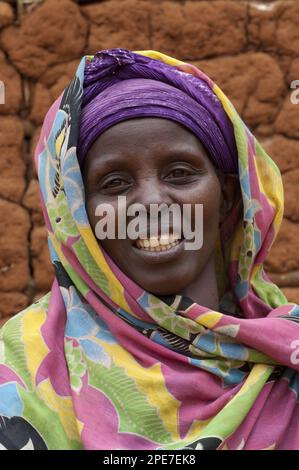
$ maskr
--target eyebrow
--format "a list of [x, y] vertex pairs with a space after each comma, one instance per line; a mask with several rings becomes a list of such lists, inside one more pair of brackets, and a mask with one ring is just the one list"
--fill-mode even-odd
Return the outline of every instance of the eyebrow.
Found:
[[[121, 163], [125, 164], [128, 163], [127, 154], [112, 154], [107, 153], [106, 155], [99, 155], [97, 154], [92, 166], [93, 171], [99, 171], [104, 165], [105, 169], [110, 166], [112, 167]], [[189, 148], [181, 148], [167, 149], [163, 154], [164, 159], [183, 159], [186, 155], [202, 162], [204, 162], [205, 155], [201, 149], [195, 150]]]

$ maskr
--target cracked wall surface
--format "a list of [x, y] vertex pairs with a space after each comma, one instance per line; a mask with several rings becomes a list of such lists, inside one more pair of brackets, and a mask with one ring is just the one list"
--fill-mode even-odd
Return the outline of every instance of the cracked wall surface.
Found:
[[113, 47], [123, 47], [134, 50], [155, 49], [183, 60], [192, 61], [214, 80], [230, 98], [243, 118], [281, 170], [285, 189], [285, 212], [279, 235], [270, 253], [265, 267], [270, 276], [282, 289], [289, 300], [299, 303], [299, 196], [299, 105], [292, 104], [290, 98], [290, 83], [299, 79], [299, 0], [266, 1], [204, 0], [108, 0], [86, 3], [69, 0], [33, 0], [31, 4], [14, 6], [12, 1], [0, 1], [0, 79], [5, 85], [5, 104], [0, 104], [0, 325], [49, 290], [53, 277], [48, 251], [46, 234], [39, 202], [39, 191], [33, 161], [33, 155], [43, 120], [49, 107], [70, 81], [83, 55], [92, 54], [101, 49]]

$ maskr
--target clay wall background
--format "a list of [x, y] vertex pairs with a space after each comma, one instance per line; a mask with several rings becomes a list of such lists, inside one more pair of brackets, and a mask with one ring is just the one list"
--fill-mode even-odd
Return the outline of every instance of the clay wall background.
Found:
[[0, 104], [0, 326], [9, 317], [22, 309], [49, 290], [53, 276], [39, 201], [38, 186], [32, 160], [43, 119], [49, 107], [69, 82], [82, 56], [104, 48], [123, 47], [134, 50], [155, 49], [196, 64], [216, 82], [230, 98], [249, 127], [260, 140], [269, 154], [277, 163], [282, 173], [285, 192], [285, 212], [280, 232], [266, 264], [266, 270], [282, 288], [290, 301], [299, 302], [299, 145], [299, 106], [291, 103], [290, 82], [299, 79], [299, 0], [260, 1], [216, 0], [205, 1], [199, 0], [109, 0], [86, 3], [69, 0], [52, 0], [36, 1], [24, 0], [17, 2], [0, 0], [0, 79], [5, 85], [5, 104]]

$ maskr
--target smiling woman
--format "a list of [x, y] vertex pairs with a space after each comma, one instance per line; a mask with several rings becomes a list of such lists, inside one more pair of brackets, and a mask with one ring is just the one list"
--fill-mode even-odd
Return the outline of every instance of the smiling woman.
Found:
[[[35, 155], [51, 257], [56, 273], [51, 292], [7, 322], [0, 332], [0, 444], [4, 448], [93, 449], [299, 449], [298, 369], [299, 306], [290, 302], [264, 272], [263, 265], [280, 227], [283, 213], [283, 188], [279, 170], [243, 122], [228, 99], [217, 86], [198, 68], [155, 51], [134, 52], [124, 49], [109, 49], [82, 58], [73, 80], [47, 113]], [[194, 229], [196, 204], [203, 205], [203, 246], [196, 250], [185, 250], [184, 233], [176, 231], [174, 222], [153, 237], [146, 231], [138, 238], [96, 239], [97, 207], [104, 203], [112, 206], [115, 225], [119, 225], [120, 212], [117, 203], [119, 196], [125, 197], [126, 208], [141, 203], [148, 215], [151, 203], [192, 207], [190, 221]]]
[[[149, 237], [146, 233], [141, 240], [123, 239], [103, 239], [101, 243], [106, 252], [125, 273], [145, 290], [155, 294], [186, 294], [198, 303], [217, 310], [219, 309], [214, 257], [214, 250], [218, 235], [219, 225], [231, 207], [238, 179], [226, 176], [221, 184], [216, 171], [201, 143], [195, 135], [178, 123], [166, 119], [145, 117], [125, 121], [115, 125], [104, 132], [91, 147], [84, 161], [83, 174], [89, 220], [94, 231], [97, 223], [96, 208], [100, 203], [110, 204], [114, 210], [115, 218], [114, 225], [119, 226], [118, 195], [126, 196], [127, 206], [140, 203], [150, 212], [151, 204], [178, 204], [179, 208], [202, 203], [204, 212], [203, 227], [204, 246], [199, 250], [185, 250], [181, 233], [175, 240], [170, 226], [170, 236]], [[193, 209], [190, 224], [195, 225]]]

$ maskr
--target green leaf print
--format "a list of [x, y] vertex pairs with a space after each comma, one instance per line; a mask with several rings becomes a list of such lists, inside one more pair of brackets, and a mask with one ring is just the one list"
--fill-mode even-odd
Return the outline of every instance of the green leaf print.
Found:
[[65, 347], [65, 352], [69, 370], [71, 386], [74, 391], [79, 392], [82, 387], [82, 378], [86, 372], [86, 365], [83, 361], [83, 358], [79, 347], [73, 347], [72, 341], [67, 341]]
[[48, 214], [51, 222], [52, 227], [57, 238], [65, 244], [69, 237], [74, 237], [79, 235], [78, 229], [74, 221], [66, 200], [64, 193], [61, 191], [56, 198], [46, 204], [48, 210]]
[[[66, 434], [65, 430], [57, 413], [49, 408], [39, 397], [37, 393], [25, 391], [25, 390], [18, 386], [18, 390], [23, 404], [23, 411], [22, 416], [38, 431], [45, 442], [49, 450], [79, 450], [83, 448], [78, 431], [77, 432], [78, 437], [77, 440], [70, 439]], [[76, 420], [74, 415], [73, 422], [68, 424], [73, 426], [74, 432], [77, 428]]]
[[181, 338], [189, 340], [192, 333], [199, 333], [205, 330], [203, 326], [190, 319], [177, 314], [174, 309], [156, 297], [148, 293], [148, 300], [149, 306], [147, 310], [150, 316], [163, 328], [175, 334]]
[[28, 371], [25, 351], [24, 346], [22, 342], [21, 322], [26, 310], [25, 310], [9, 320], [3, 327], [0, 331], [0, 340], [4, 346], [2, 352], [4, 359], [5, 364], [13, 370], [24, 382], [29, 389], [31, 389], [32, 385], [30, 373]]
[[106, 295], [110, 296], [111, 294], [108, 281], [106, 277], [92, 257], [83, 239], [81, 239], [73, 244], [73, 248], [80, 261], [80, 263], [95, 283], [97, 285], [101, 288]]
[[119, 432], [128, 432], [136, 434], [146, 438], [156, 443], [167, 443], [171, 442], [171, 435], [165, 428], [161, 419], [158, 414], [157, 409], [150, 405], [146, 396], [138, 388], [134, 380], [127, 375], [122, 368], [112, 364], [110, 368], [108, 369], [100, 364], [96, 364], [90, 360], [83, 354], [88, 367], [89, 375], [89, 384], [105, 394], [113, 404], [119, 416]]

